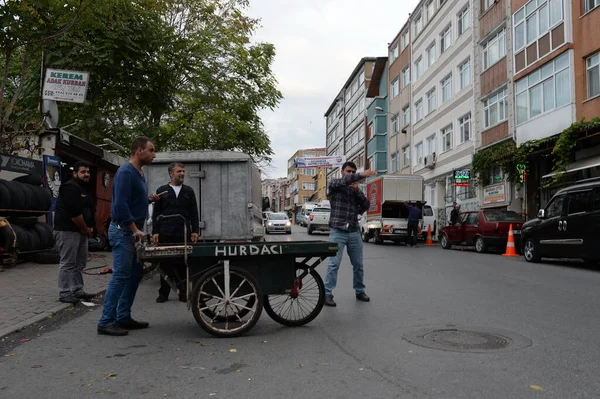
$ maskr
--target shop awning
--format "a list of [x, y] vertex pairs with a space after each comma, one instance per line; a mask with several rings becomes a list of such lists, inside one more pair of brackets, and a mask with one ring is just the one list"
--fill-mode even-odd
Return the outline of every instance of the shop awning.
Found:
[[[563, 173], [571, 173], [586, 169], [597, 167], [600, 167], [600, 156], [593, 157], [574, 162], [567, 165], [567, 170]], [[557, 174], [556, 172], [544, 175], [542, 179], [550, 178]]]

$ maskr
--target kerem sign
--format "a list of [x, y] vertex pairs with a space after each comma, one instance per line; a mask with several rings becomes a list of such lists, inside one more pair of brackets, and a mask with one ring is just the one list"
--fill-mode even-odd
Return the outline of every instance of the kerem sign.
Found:
[[89, 76], [87, 72], [70, 71], [51, 69], [47, 69], [43, 89], [43, 99], [50, 100], [77, 103], [84, 103], [86, 96], [88, 86]]
[[470, 172], [469, 168], [464, 170], [455, 170], [454, 173], [455, 186], [460, 187], [467, 187], [471, 184], [469, 183], [470, 179]]

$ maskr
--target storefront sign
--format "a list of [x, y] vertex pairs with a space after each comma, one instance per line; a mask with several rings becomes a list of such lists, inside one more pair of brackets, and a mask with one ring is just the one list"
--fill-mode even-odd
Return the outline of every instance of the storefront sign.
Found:
[[78, 103], [84, 103], [88, 86], [89, 74], [86, 72], [59, 70], [53, 69], [47, 69], [43, 89], [43, 99], [49, 100]]
[[12, 155], [8, 155], [0, 154], [0, 170], [10, 171], [12, 172], [28, 174], [39, 175], [41, 176], [43, 171], [43, 166], [41, 161], [31, 159]]
[[324, 156], [322, 157], [300, 157], [296, 158], [294, 162], [295, 168], [316, 168], [321, 167], [323, 168], [340, 167], [346, 162], [346, 156]]
[[470, 172], [469, 168], [464, 170], [455, 170], [454, 173], [455, 186], [460, 187], [467, 187], [471, 184], [469, 183], [470, 179]]
[[483, 188], [483, 205], [488, 205], [502, 203], [506, 203], [506, 194], [505, 185], [504, 183], [498, 184], [487, 186]]

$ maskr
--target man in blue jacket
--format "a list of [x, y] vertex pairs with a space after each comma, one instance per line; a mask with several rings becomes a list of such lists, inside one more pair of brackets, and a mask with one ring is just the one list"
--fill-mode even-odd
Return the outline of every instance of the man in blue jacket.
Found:
[[419, 222], [422, 217], [422, 213], [421, 208], [422, 206], [420, 201], [416, 201], [416, 206], [412, 206], [406, 203], [403, 205], [409, 210], [408, 225], [408, 238], [407, 245], [410, 245], [412, 247], [416, 247], [418, 235], [418, 228]]
[[131, 308], [142, 276], [143, 266], [137, 261], [135, 242], [144, 238], [143, 227], [147, 214], [148, 206], [150, 201], [157, 201], [161, 198], [154, 194], [148, 198], [148, 189], [141, 167], [151, 164], [156, 156], [153, 143], [146, 137], [138, 137], [131, 143], [131, 156], [128, 162], [118, 169], [113, 182], [111, 210], [111, 221], [108, 234], [113, 256], [113, 272], [106, 291], [102, 316], [99, 320], [97, 330], [98, 334], [117, 336], [128, 335], [128, 330], [147, 328], [149, 323], [134, 320], [131, 316]]

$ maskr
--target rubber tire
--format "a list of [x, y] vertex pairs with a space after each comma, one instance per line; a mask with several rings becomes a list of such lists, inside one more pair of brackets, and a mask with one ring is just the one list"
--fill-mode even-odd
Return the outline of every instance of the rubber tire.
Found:
[[313, 230], [309, 227], [307, 229], [307, 233], [308, 235], [312, 235], [313, 234]]
[[286, 232], [286, 234], [291, 235], [292, 233], [293, 232], [290, 231]]
[[230, 273], [233, 272], [239, 273], [255, 287], [256, 301], [257, 310], [250, 321], [243, 328], [232, 333], [229, 333], [215, 330], [205, 323], [199, 311], [199, 307], [195, 304], [200, 304], [200, 292], [203, 282], [210, 279], [223, 272], [223, 266], [218, 266], [209, 269], [197, 279], [192, 290], [193, 294], [192, 299], [192, 311], [195, 319], [202, 329], [214, 336], [221, 338], [228, 338], [240, 336], [252, 329], [259, 319], [263, 308], [263, 297], [262, 292], [257, 280], [251, 273], [242, 268], [235, 266], [230, 266]]
[[2, 179], [0, 179], [0, 209], [8, 209], [11, 207], [12, 203], [11, 196], [11, 192], [8, 186], [8, 182]]
[[19, 252], [31, 251], [31, 243], [29, 239], [29, 235], [27, 231], [21, 227], [16, 225], [13, 225], [12, 227], [14, 231], [17, 236], [17, 248]]
[[443, 249], [451, 249], [452, 245], [449, 240], [447, 236], [447, 234], [443, 233], [442, 234], [440, 238], [441, 245]]
[[[484, 241], [482, 237], [477, 237], [475, 240], [475, 248], [477, 253], [486, 253], [488, 250], [487, 246]], [[478, 244], [479, 242], [479, 246], [478, 248]]]
[[[524, 257], [527, 262], [536, 263], [538, 263], [541, 259], [541, 257], [539, 253], [539, 249], [535, 242], [532, 238], [528, 238], [523, 242], [523, 246], [522, 251]], [[527, 253], [527, 247], [530, 242], [531, 246], [532, 254], [528, 260]]]
[[12, 226], [13, 225], [17, 225], [28, 229], [32, 228], [35, 224], [39, 223], [39, 221], [38, 217], [30, 216], [28, 217], [18, 217], [10, 218], [9, 220]]
[[52, 196], [50, 190], [43, 187], [31, 186], [30, 187], [37, 201], [37, 210], [47, 212], [45, 211], [49, 211], [52, 205]]
[[11, 252], [15, 250], [14, 241], [15, 243], [15, 232], [8, 226], [0, 227], [0, 248], [3, 248], [6, 252]]
[[362, 241], [365, 243], [367, 243], [369, 242], [371, 238], [369, 233], [367, 231], [363, 231], [361, 234]]
[[380, 231], [376, 229], [373, 234], [374, 242], [377, 245], [382, 245], [384, 241], [384, 240], [379, 237]]
[[42, 264], [59, 264], [60, 262], [60, 256], [57, 252], [51, 251], [44, 251], [42, 252], [37, 252], [33, 254], [33, 259], [35, 263]]
[[9, 209], [19, 209], [17, 210], [28, 209], [24, 207], [25, 203], [25, 197], [26, 195], [24, 190], [22, 187], [22, 183], [10, 181], [8, 181], [5, 183], [10, 193], [11, 202], [10, 203]]
[[51, 226], [46, 223], [38, 223], [33, 226], [33, 230], [35, 230], [40, 238], [42, 247], [41, 249], [53, 248], [55, 243], [54, 241], [53, 230]]
[[42, 186], [43, 183], [42, 176], [38, 175], [25, 175], [13, 179], [13, 181], [17, 181], [21, 183], [36, 186]]
[[[325, 302], [325, 290], [324, 283], [319, 273], [312, 268], [309, 273], [316, 282], [319, 290], [319, 297], [317, 303], [312, 311], [304, 318], [297, 320], [291, 320], [283, 318], [273, 310], [269, 301], [269, 295], [264, 295], [264, 308], [267, 314], [275, 321], [280, 324], [287, 326], [295, 327], [304, 325], [310, 322], [316, 318], [322, 310]], [[281, 295], [272, 295], [275, 296], [283, 296]]]
[[30, 244], [30, 250], [34, 251], [37, 250], [43, 249], [42, 246], [42, 241], [40, 236], [39, 235], [35, 230], [31, 229], [25, 229], [26, 233], [27, 233]]

